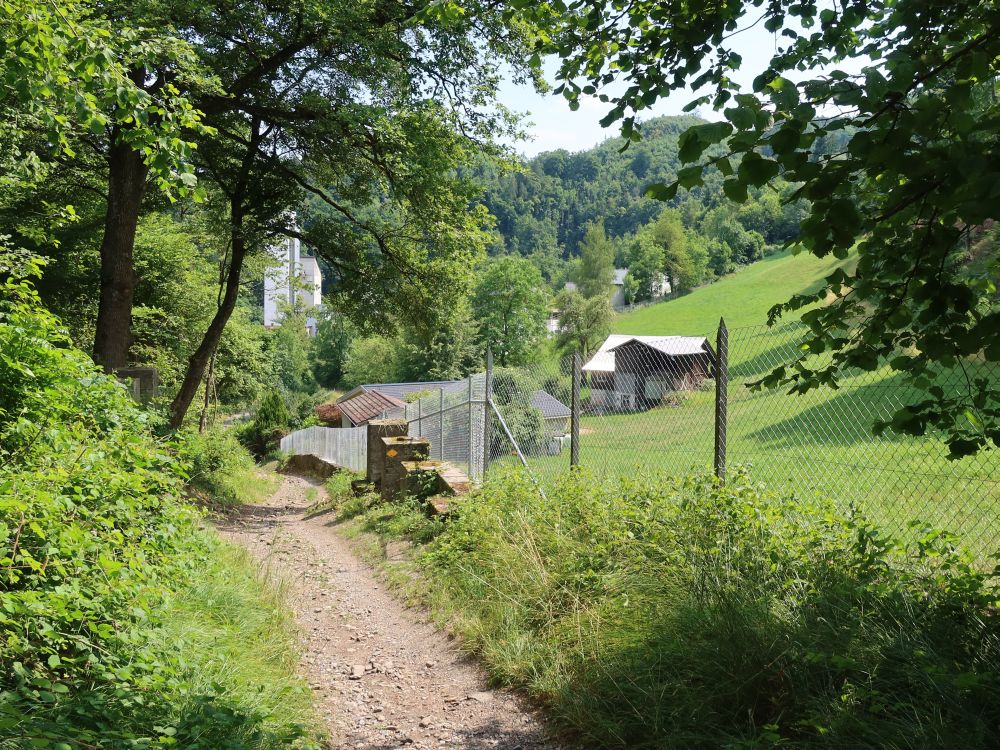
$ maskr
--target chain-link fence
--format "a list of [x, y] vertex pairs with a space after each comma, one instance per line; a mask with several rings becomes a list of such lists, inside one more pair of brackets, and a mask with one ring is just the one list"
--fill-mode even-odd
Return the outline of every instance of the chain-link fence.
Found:
[[[800, 326], [764, 327], [729, 330], [725, 396], [725, 455], [716, 456], [718, 358], [716, 331], [702, 336], [613, 336], [581, 365], [579, 401], [579, 464], [598, 475], [625, 477], [710, 470], [722, 458], [731, 472], [747, 466], [753, 477], [776, 491], [830, 497], [845, 506], [855, 504], [870, 518], [891, 532], [906, 533], [914, 520], [958, 534], [984, 560], [1000, 547], [1000, 456], [995, 449], [952, 461], [943, 442], [936, 438], [872, 433], [875, 420], [888, 418], [903, 405], [925, 397], [892, 369], [847, 373], [837, 389], [816, 389], [802, 395], [789, 395], [781, 390], [750, 390], [746, 385], [795, 358], [803, 331]], [[543, 488], [570, 465], [573, 400], [572, 359], [517, 368], [495, 368], [491, 398], [507, 427], [491, 424], [490, 463], [523, 461]], [[1000, 380], [1000, 368], [971, 361], [976, 376]], [[940, 381], [944, 389], [961, 387], [967, 372]]]
[[486, 463], [483, 449], [486, 439], [485, 416], [486, 410], [486, 374], [475, 374], [463, 380], [448, 382], [445, 387], [432, 388], [425, 394], [401, 407], [383, 412], [382, 418], [405, 419], [409, 424], [408, 435], [423, 438], [430, 440], [430, 458], [448, 462], [458, 467], [473, 481], [481, 481]]

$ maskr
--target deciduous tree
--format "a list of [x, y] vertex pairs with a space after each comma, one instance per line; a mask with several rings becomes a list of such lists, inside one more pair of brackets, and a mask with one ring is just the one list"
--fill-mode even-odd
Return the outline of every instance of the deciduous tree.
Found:
[[584, 298], [578, 291], [564, 290], [555, 298], [555, 306], [559, 321], [559, 329], [556, 335], [556, 346], [565, 353], [580, 352], [584, 358], [588, 358], [600, 345], [610, 332], [614, 312], [607, 297]]
[[[598, 0], [575, 0], [567, 4], [562, 29], [548, 48], [562, 56], [560, 90], [575, 108], [582, 97], [596, 95], [609, 104], [605, 126], [620, 120], [625, 137], [639, 139], [636, 117], [661, 98], [689, 86], [710, 89], [690, 106], [712, 105], [726, 119], [691, 127], [680, 139], [680, 158], [688, 164], [673, 183], [653, 188], [651, 195], [665, 199], [702, 183], [708, 166], [724, 174], [723, 192], [736, 203], [747, 201], [748, 191], [784, 176], [811, 205], [797, 237], [797, 246], [822, 257], [857, 252], [857, 268], [835, 270], [820, 289], [775, 306], [771, 321], [788, 311], [812, 307], [801, 316], [810, 329], [798, 358], [763, 381], [801, 393], [823, 385], [835, 386], [850, 369], [874, 370], [889, 363], [927, 396], [902, 407], [886, 426], [911, 435], [936, 430], [946, 433], [953, 457], [1000, 444], [1000, 387], [976, 372], [975, 359], [1000, 360], [1000, 313], [990, 299], [993, 283], [987, 278], [969, 280], [961, 274], [962, 253], [969, 233], [996, 215], [1000, 165], [997, 82], [1000, 65], [1000, 5], [959, 0], [847, 0], [838, 4], [752, 0], [708, 5], [639, 0], [611, 4]], [[731, 74], [746, 67], [732, 41], [741, 26], [758, 24], [775, 33], [775, 52], [745, 92]], [[936, 378], [955, 368], [966, 371], [966, 387], [946, 392]], [[819, 155], [816, 144], [843, 134], [843, 149]], [[532, 3], [514, 2], [519, 12], [534, 12]]]
[[545, 334], [548, 297], [546, 286], [537, 267], [525, 259], [507, 256], [490, 261], [484, 269], [476, 286], [472, 302], [474, 315], [480, 326], [480, 339], [484, 347], [490, 347], [501, 366], [514, 366], [527, 363], [533, 358]]
[[[171, 406], [171, 425], [180, 425], [238, 297], [242, 265], [248, 254], [261, 250], [275, 234], [296, 234], [309, 243], [334, 271], [333, 297], [342, 309], [370, 325], [389, 325], [395, 304], [418, 316], [429, 301], [447, 299], [484, 245], [485, 210], [467, 210], [476, 190], [458, 168], [475, 157], [498, 152], [486, 145], [496, 136], [511, 133], [515, 122], [503, 107], [493, 106], [501, 62], [522, 78], [533, 75], [523, 44], [532, 30], [491, 3], [388, 2], [371, 5], [317, 3], [300, 0], [276, 12], [250, 2], [239, 3], [223, 16], [206, 6], [191, 14], [186, 4], [165, 3], [174, 21], [185, 25], [198, 40], [201, 58], [218, 76], [223, 92], [199, 97], [198, 105], [218, 134], [198, 148], [199, 163], [227, 197], [230, 219], [229, 273], [219, 309], [198, 348], [191, 354], [187, 375]], [[292, 226], [290, 210], [299, 205], [304, 194], [312, 199], [300, 233]]]
[[574, 280], [584, 297], [610, 296], [613, 281], [615, 253], [614, 245], [609, 241], [601, 224], [595, 222], [588, 226], [581, 244], [580, 263], [576, 270]]

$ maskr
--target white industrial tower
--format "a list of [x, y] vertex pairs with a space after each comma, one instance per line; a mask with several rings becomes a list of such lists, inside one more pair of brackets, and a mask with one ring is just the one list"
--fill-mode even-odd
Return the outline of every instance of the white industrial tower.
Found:
[[[321, 284], [321, 274], [316, 257], [301, 254], [300, 240], [293, 238], [286, 238], [281, 242], [269, 248], [269, 254], [273, 259], [266, 270], [264, 284], [264, 326], [268, 328], [279, 326], [286, 310], [293, 307], [306, 311], [319, 309], [322, 305]], [[306, 324], [309, 335], [316, 336], [317, 317], [308, 316]]]

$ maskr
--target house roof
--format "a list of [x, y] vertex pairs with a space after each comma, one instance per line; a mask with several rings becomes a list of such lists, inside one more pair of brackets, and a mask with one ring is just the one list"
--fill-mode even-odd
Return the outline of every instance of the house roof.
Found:
[[707, 337], [701, 336], [640, 336], [624, 334], [612, 334], [604, 341], [599, 349], [583, 367], [583, 371], [598, 372], [615, 372], [615, 349], [627, 343], [634, 341], [671, 356], [693, 355], [709, 352]]
[[362, 391], [348, 398], [344, 396], [337, 404], [343, 414], [347, 416], [354, 425], [359, 426], [375, 418], [388, 409], [404, 406], [405, 402], [400, 399], [374, 391]]
[[571, 416], [571, 409], [546, 391], [542, 390], [534, 391], [531, 400], [531, 406], [537, 409], [542, 413], [543, 419], [550, 419], [565, 418]]
[[443, 390], [447, 393], [459, 391], [468, 387], [468, 382], [464, 380], [450, 380], [446, 381], [429, 381], [381, 384], [364, 384], [358, 386], [339, 398], [337, 404], [353, 398], [358, 394], [366, 392], [374, 392], [400, 399], [404, 399], [410, 394], [425, 391]]

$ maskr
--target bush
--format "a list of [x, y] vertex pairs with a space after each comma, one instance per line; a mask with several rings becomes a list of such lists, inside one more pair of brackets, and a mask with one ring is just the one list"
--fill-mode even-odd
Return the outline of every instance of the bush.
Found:
[[495, 474], [486, 487], [456, 506], [457, 514], [424, 555], [428, 574], [457, 611], [462, 631], [502, 682], [526, 687], [592, 747], [665, 748], [716, 747], [996, 747], [1000, 740], [1000, 629], [990, 577], [974, 568], [948, 535], [925, 529], [921, 543], [905, 547], [882, 535], [859, 515], [839, 513], [832, 505], [767, 494], [742, 474], [722, 489], [709, 477], [605, 484], [576, 471], [541, 499], [524, 476]]
[[277, 450], [281, 438], [288, 434], [291, 417], [283, 395], [277, 391], [271, 391], [260, 403], [253, 419], [241, 427], [237, 432], [238, 439], [256, 456], [263, 457]]
[[[101, 375], [83, 353], [72, 348], [53, 317], [42, 309], [30, 281], [15, 273], [6, 283], [0, 301], [0, 531], [0, 748], [129, 748], [171, 745], [219, 749], [296, 747], [312, 744], [293, 719], [280, 719], [280, 705], [248, 697], [275, 684], [279, 673], [289, 685], [290, 671], [275, 663], [251, 685], [237, 685], [233, 674], [220, 671], [206, 682], [208, 648], [171, 631], [179, 601], [198, 585], [215, 585], [218, 597], [236, 593], [216, 570], [221, 548], [202, 527], [199, 514], [181, 500], [185, 467], [168, 445], [153, 438], [140, 411], [117, 382]], [[231, 639], [252, 644], [251, 634], [233, 625]], [[266, 611], [268, 603], [247, 595], [243, 606]], [[290, 635], [276, 630], [272, 635], [287, 647]], [[26, 273], [36, 273], [38, 264], [29, 264]]]
[[272, 483], [263, 478], [257, 468], [252, 456], [232, 431], [219, 429], [203, 433], [191, 432], [184, 434], [180, 444], [180, 453], [189, 464], [188, 487], [205, 500], [215, 505], [233, 505], [258, 502], [272, 489]]
[[[544, 434], [544, 422], [542, 412], [530, 404], [534, 394], [539, 388], [533, 379], [526, 373], [513, 368], [497, 368], [494, 373], [493, 389], [494, 399], [508, 429], [522, 451], [530, 456], [536, 453]], [[495, 416], [491, 416], [492, 421], [491, 432], [491, 453], [495, 456], [507, 454], [514, 450], [506, 433]]]

